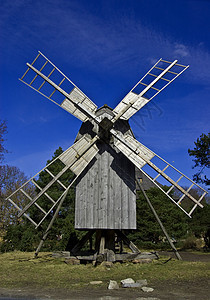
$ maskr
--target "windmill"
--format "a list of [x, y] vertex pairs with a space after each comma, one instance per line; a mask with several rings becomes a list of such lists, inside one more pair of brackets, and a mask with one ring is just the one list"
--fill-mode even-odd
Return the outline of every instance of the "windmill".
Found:
[[[103, 252], [105, 247], [114, 251], [114, 240], [116, 234], [127, 243], [134, 253], [140, 251], [126, 237], [121, 231], [125, 229], [136, 229], [136, 185], [135, 168], [137, 168], [151, 181], [180, 209], [190, 217], [197, 206], [203, 207], [201, 202], [207, 192], [178, 170], [159, 156], [135, 139], [128, 122], [131, 117], [149, 102], [190, 66], [180, 65], [177, 60], [171, 62], [161, 59], [151, 68], [113, 110], [106, 105], [98, 109], [96, 105], [68, 78], [45, 56], [40, 52], [31, 64], [27, 63], [28, 68], [20, 80], [39, 93], [83, 122], [74, 144], [30, 179], [7, 198], [19, 211], [19, 217], [25, 216], [38, 228], [46, 218], [52, 218], [36, 252], [37, 255], [48, 234], [68, 192], [72, 186], [76, 183], [75, 218], [75, 228], [89, 231], [73, 249], [75, 253], [92, 235], [96, 230], [96, 249], [97, 253]], [[50, 180], [45, 186], [40, 186], [36, 180], [43, 170], [49, 174]], [[62, 182], [62, 176], [69, 170], [76, 176], [66, 185]], [[48, 191], [55, 183], [59, 186], [60, 194], [56, 200]], [[15, 202], [14, 197], [18, 194], [29, 202], [23, 207]], [[58, 160], [61, 167], [56, 174], [51, 171], [51, 166]], [[49, 204], [47, 210], [40, 206], [39, 199], [43, 197]], [[27, 191], [32, 184], [39, 192], [32, 196]], [[162, 178], [169, 183], [167, 191], [158, 181]], [[37, 218], [32, 218], [30, 212], [32, 208], [38, 210]], [[199, 190], [199, 197], [195, 197], [191, 191], [194, 186]], [[172, 197], [172, 190], [179, 190], [178, 197]], [[152, 171], [151, 175], [148, 169]]]

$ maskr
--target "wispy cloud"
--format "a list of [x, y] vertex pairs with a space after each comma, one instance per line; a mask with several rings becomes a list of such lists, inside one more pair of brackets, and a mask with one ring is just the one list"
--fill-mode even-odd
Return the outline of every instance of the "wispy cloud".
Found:
[[173, 53], [174, 55], [180, 57], [184, 57], [189, 56], [189, 52], [186, 46], [182, 44], [175, 44], [175, 49]]
[[173, 98], [167, 98], [167, 102], [165, 104], [161, 103], [156, 99], [153, 104], [157, 104], [157, 109], [155, 106], [150, 115], [145, 111], [144, 123], [142, 123], [141, 112], [140, 110], [131, 120], [132, 129], [138, 140], [141, 141], [151, 148], [151, 150], [160, 152], [181, 151], [179, 150], [187, 151], [188, 148], [193, 146], [194, 141], [203, 133], [208, 133], [209, 129], [209, 116], [210, 110], [209, 106], [206, 107], [198, 103], [198, 99], [208, 99], [209, 91], [204, 89], [204, 90], [192, 92], [185, 96]]
[[[107, 10], [107, 17], [102, 19], [99, 15], [94, 14], [84, 8], [80, 3], [75, 1], [67, 2], [61, 0], [59, 6], [56, 1], [45, 2], [44, 7], [40, 1], [32, 2], [14, 1], [12, 6], [8, 1], [2, 8], [4, 18], [0, 22], [3, 29], [1, 32], [2, 40], [6, 38], [5, 34], [9, 34], [12, 38], [6, 40], [10, 45], [28, 52], [39, 47], [53, 56], [60, 54], [60, 62], [61, 64], [67, 61], [71, 64], [82, 65], [87, 64], [88, 68], [107, 69], [111, 70], [124, 68], [129, 72], [137, 72], [139, 68], [148, 64], [146, 58], [151, 61], [155, 61], [161, 57], [168, 59], [181, 58], [183, 63], [190, 64], [191, 68], [187, 75], [188, 79], [205, 84], [209, 84], [210, 80], [210, 53], [202, 44], [194, 45], [188, 45], [183, 40], [178, 41], [150, 26], [146, 26], [132, 17], [129, 13], [129, 8], [125, 19], [123, 12], [117, 13], [115, 19], [108, 18], [109, 10]], [[22, 15], [19, 11], [23, 11]], [[16, 16], [17, 20], [13, 18]]]

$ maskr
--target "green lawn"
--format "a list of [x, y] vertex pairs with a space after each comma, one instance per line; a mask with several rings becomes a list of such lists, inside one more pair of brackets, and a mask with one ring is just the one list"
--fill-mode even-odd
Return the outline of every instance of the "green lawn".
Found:
[[107, 285], [110, 279], [120, 282], [120, 280], [130, 277], [135, 280], [140, 279], [146, 279], [150, 283], [155, 281], [176, 280], [193, 280], [197, 278], [201, 279], [210, 278], [210, 262], [191, 262], [171, 260], [166, 263], [163, 263], [167, 258], [162, 258], [149, 264], [138, 264], [126, 263], [122, 264], [118, 263], [114, 264], [112, 268], [108, 269], [102, 266], [94, 267], [90, 264], [86, 265], [68, 265], [64, 263], [64, 259], [56, 259], [51, 257], [49, 253], [40, 253], [39, 258], [34, 259], [34, 253], [26, 252], [9, 252], [11, 253], [0, 254], [0, 288], [21, 288], [25, 287], [38, 288], [71, 288], [71, 289], [83, 287], [88, 285], [90, 281], [99, 280], [103, 280], [103, 285]]

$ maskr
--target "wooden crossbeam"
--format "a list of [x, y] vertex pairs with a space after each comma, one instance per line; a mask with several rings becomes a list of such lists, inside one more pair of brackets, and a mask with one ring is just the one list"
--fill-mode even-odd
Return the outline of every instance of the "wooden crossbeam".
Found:
[[[42, 190], [42, 189], [32, 178], [31, 182], [40, 190]], [[44, 195], [53, 203], [55, 203], [55, 202], [45, 191]]]
[[[56, 180], [66, 191], [66, 186], [59, 180], [58, 179]], [[45, 170], [53, 177], [51, 178], [55, 178], [55, 177], [46, 167]]]
[[[34, 200], [29, 196], [31, 195], [29, 195], [22, 189], [19, 190], [31, 201]], [[35, 206], [45, 214], [46, 214], [45, 210], [39, 205], [36, 203], [35, 202]]]
[[18, 216], [21, 217], [40, 197], [42, 195], [49, 189], [49, 187], [53, 185], [57, 180], [69, 167], [67, 166], [65, 166], [62, 171], [59, 172], [46, 186], [42, 189], [38, 195], [34, 197], [33, 201], [32, 201], [27, 205], [26, 206], [21, 212]]

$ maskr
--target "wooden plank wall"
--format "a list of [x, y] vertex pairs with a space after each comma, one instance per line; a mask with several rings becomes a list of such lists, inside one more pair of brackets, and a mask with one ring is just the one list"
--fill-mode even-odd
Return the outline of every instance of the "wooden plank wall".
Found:
[[116, 152], [106, 144], [101, 143], [99, 152], [88, 168], [83, 172], [78, 180], [76, 188], [75, 219], [75, 228], [80, 229], [136, 229], [136, 198], [135, 175], [135, 169], [133, 164], [122, 154]]

